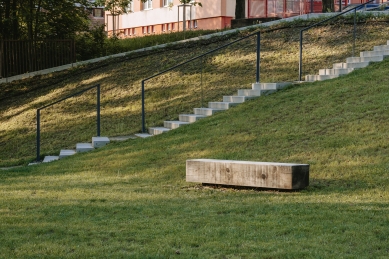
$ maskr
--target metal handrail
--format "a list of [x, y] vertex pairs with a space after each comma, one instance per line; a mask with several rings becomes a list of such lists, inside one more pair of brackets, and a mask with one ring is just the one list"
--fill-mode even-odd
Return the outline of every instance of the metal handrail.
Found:
[[70, 95], [63, 98], [54, 102], [44, 106], [37, 109], [37, 126], [36, 131], [37, 129], [36, 144], [36, 162], [40, 162], [40, 111], [48, 107], [52, 106], [56, 104], [72, 97], [80, 95], [85, 92], [91, 89], [96, 88], [97, 88], [97, 103], [96, 107], [97, 115], [96, 119], [97, 121], [97, 135], [99, 138], [100, 134], [100, 84], [98, 84], [87, 88], [83, 90]]
[[259, 83], [260, 81], [260, 31], [259, 31], [252, 33], [239, 39], [231, 42], [202, 54], [183, 62], [169, 68], [163, 71], [153, 75], [145, 79], [143, 79], [141, 83], [142, 87], [142, 133], [146, 133], [145, 120], [145, 88], [144, 86], [146, 81], [166, 73], [188, 63], [201, 58], [209, 54], [217, 51], [224, 48], [248, 38], [256, 35], [257, 37], [257, 47], [256, 54], [257, 52], [256, 69], [256, 82]]
[[376, 0], [369, 0], [368, 2], [361, 4], [350, 9], [340, 13], [322, 21], [316, 23], [301, 30], [300, 29], [300, 34], [299, 59], [299, 81], [301, 81], [302, 77], [302, 46], [303, 36], [303, 32], [308, 30], [318, 25], [322, 24], [338, 17], [347, 13], [351, 11], [354, 11], [354, 23], [353, 42], [353, 57], [354, 55], [355, 44], [356, 34], [356, 10], [361, 7], [365, 5], [374, 1]]

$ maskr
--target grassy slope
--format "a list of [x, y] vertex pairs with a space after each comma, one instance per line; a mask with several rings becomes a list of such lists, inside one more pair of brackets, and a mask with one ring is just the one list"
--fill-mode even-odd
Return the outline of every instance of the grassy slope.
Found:
[[[35, 156], [35, 117], [36, 109], [51, 102], [85, 87], [100, 83], [102, 87], [102, 135], [111, 136], [132, 134], [141, 130], [140, 98], [140, 83], [142, 79], [198, 54], [221, 45], [230, 39], [210, 44], [188, 45], [180, 49], [171, 49], [161, 53], [135, 58], [118, 59], [114, 61], [95, 65], [95, 70], [88, 67], [75, 69], [69, 72], [63, 72], [2, 86], [2, 94], [0, 102], [0, 166], [23, 164], [33, 160]], [[223, 95], [234, 94], [238, 88], [249, 88], [255, 77], [255, 39], [251, 38], [229, 48], [155, 79], [146, 82], [146, 98], [147, 126], [160, 126], [164, 120], [176, 119], [179, 113], [191, 112], [193, 107], [200, 107], [210, 101], [220, 101]], [[42, 133], [41, 154], [57, 155], [62, 148], [74, 148], [75, 143], [90, 141], [91, 136], [95, 135], [95, 95], [93, 91], [42, 111]], [[287, 28], [268, 34], [262, 33], [261, 46], [261, 82], [267, 82], [298, 80], [298, 33], [300, 28]], [[351, 53], [351, 25], [337, 25], [318, 28], [304, 35], [304, 74], [317, 72], [319, 68], [329, 67], [335, 62], [344, 61]], [[385, 44], [389, 26], [385, 23], [367, 23], [358, 25], [357, 50], [371, 50], [373, 45]]]
[[[387, 60], [338, 79], [297, 86], [247, 103], [171, 132], [144, 140], [140, 139], [110, 145], [103, 149], [79, 155], [50, 164], [19, 168], [2, 172], [0, 179], [0, 258], [80, 258], [85, 257], [108, 258], [172, 258], [384, 258], [389, 256], [388, 238], [389, 234], [389, 181], [388, 177], [389, 155], [389, 115], [388, 111], [389, 97], [387, 88], [389, 61]], [[185, 160], [191, 158], [210, 158], [309, 163], [311, 167], [310, 187], [300, 192], [285, 192], [212, 188], [185, 182]], [[106, 74], [114, 74], [123, 70], [118, 68]]]
[[[388, 177], [389, 153], [389, 115], [388, 111], [389, 97], [387, 88], [389, 61], [384, 61], [335, 80], [301, 85], [258, 99], [177, 130], [145, 140], [139, 139], [110, 145], [103, 149], [79, 155], [50, 164], [19, 168], [1, 173], [0, 254], [2, 258], [53, 258], [57, 257], [76, 258], [85, 257], [108, 258], [169, 258], [177, 256], [184, 258], [381, 258], [389, 256], [389, 203], [389, 181]], [[311, 167], [310, 187], [300, 192], [284, 192], [211, 188], [185, 182], [185, 160], [192, 158], [210, 158], [309, 163]]]

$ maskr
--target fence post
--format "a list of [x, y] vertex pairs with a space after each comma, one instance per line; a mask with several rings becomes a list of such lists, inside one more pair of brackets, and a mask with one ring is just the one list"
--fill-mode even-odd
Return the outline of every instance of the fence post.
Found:
[[4, 54], [3, 47], [4, 49], [4, 42], [5, 41], [1, 40], [0, 47], [0, 78], [3, 77], [4, 77], [3, 70]]
[[257, 58], [256, 63], [256, 83], [259, 83], [260, 81], [260, 32], [257, 32], [257, 55], [256, 60]]
[[304, 31], [300, 30], [300, 39], [299, 54], [299, 81], [302, 81], [302, 54], [302, 44], [303, 36], [303, 32]]
[[100, 137], [100, 84], [98, 84], [97, 87], [97, 137]]
[[353, 48], [352, 57], [354, 57], [355, 51], [356, 34], [356, 9], [354, 9], [354, 25], [353, 40]]
[[145, 95], [144, 91], [145, 93], [144, 84], [144, 80], [142, 80], [142, 133], [146, 133], [145, 126], [145, 99], [144, 101], [145, 97]]
[[203, 55], [201, 58], [201, 83], [200, 81], [201, 87], [201, 108], [205, 107], [204, 106], [203, 104], [204, 99], [203, 88], [203, 66], [204, 68], [203, 59]]
[[36, 144], [36, 162], [39, 162], [40, 160], [40, 109], [37, 109], [37, 129], [36, 127], [37, 131]]

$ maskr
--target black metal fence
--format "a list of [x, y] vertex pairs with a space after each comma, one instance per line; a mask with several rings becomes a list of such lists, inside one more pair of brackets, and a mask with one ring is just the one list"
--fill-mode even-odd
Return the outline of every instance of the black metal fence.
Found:
[[74, 41], [69, 39], [70, 40], [42, 40], [38, 41], [16, 40], [4, 40], [0, 41], [0, 78], [5, 78], [26, 73], [37, 71], [54, 67], [70, 64], [75, 62], [75, 46]]

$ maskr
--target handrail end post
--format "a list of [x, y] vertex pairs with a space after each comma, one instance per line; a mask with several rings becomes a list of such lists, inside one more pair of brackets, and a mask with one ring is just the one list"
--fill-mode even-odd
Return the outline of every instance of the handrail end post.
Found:
[[145, 90], [144, 88], [145, 80], [142, 80], [141, 87], [142, 85], [142, 91], [141, 89], [142, 93], [142, 133], [146, 133], [145, 124]]

